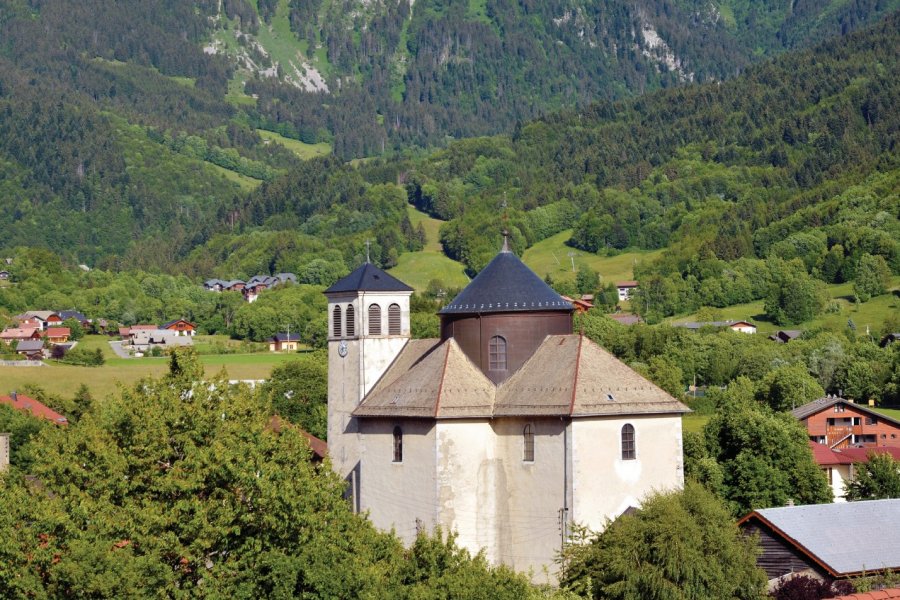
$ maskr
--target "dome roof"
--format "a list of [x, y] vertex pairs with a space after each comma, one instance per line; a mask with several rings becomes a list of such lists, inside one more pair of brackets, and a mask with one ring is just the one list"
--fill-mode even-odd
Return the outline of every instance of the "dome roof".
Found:
[[550, 311], [573, 312], [573, 305], [564, 299], [531, 270], [513, 253], [504, 247], [452, 302], [439, 311], [440, 315], [509, 312]]
[[324, 291], [324, 294], [359, 291], [402, 292], [413, 292], [412, 288], [389, 274], [370, 263], [365, 263]]

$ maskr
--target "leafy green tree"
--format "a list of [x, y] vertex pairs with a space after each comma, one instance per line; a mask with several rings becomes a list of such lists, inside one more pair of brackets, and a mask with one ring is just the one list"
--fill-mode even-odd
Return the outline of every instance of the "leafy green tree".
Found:
[[743, 536], [718, 498], [698, 483], [687, 481], [683, 491], [655, 494], [644, 500], [640, 509], [632, 515], [624, 515], [607, 525], [603, 532], [591, 535], [585, 542], [567, 545], [562, 555], [561, 585], [583, 597], [614, 600], [706, 600], [712, 598], [758, 600], [764, 592], [766, 581], [764, 573], [756, 567], [757, 546], [755, 540]]
[[651, 380], [675, 398], [680, 399], [685, 390], [685, 386], [683, 382], [683, 371], [673, 360], [665, 356], [659, 355], [651, 358], [649, 366], [646, 374]]
[[756, 391], [756, 398], [776, 411], [788, 411], [825, 395], [825, 391], [813, 377], [809, 375], [804, 366], [799, 364], [792, 364], [779, 367], [771, 371], [758, 383]]
[[790, 414], [776, 413], [754, 401], [755, 386], [747, 378], [739, 377], [729, 387], [722, 399], [718, 411], [704, 427], [705, 454], [716, 461], [724, 474], [721, 493], [733, 514], [738, 517], [754, 509], [785, 505], [789, 499], [799, 504], [827, 503], [833, 499], [824, 476], [814, 461], [808, 445], [808, 435], [804, 427]]
[[867, 302], [871, 297], [884, 294], [890, 284], [891, 270], [884, 258], [878, 254], [874, 256], [867, 253], [861, 256], [857, 267], [853, 285], [854, 293], [861, 302]]
[[73, 341], [79, 341], [84, 335], [84, 330], [80, 321], [74, 318], [70, 318], [63, 321], [62, 326], [70, 329], [69, 339]]
[[581, 294], [593, 294], [600, 286], [600, 278], [597, 272], [585, 266], [579, 266], [576, 276], [576, 285], [577, 291]]
[[262, 388], [263, 393], [267, 395], [275, 412], [301, 427], [313, 435], [324, 440], [327, 434], [327, 399], [328, 389], [327, 354], [324, 350], [302, 355], [298, 359], [285, 362], [274, 369]]
[[827, 299], [825, 283], [808, 275], [799, 259], [788, 262], [770, 259], [767, 264], [773, 267], [773, 279], [764, 304], [766, 315], [779, 325], [788, 325], [800, 323], [811, 319], [821, 312]]
[[854, 465], [856, 474], [855, 479], [848, 484], [847, 493], [847, 499], [852, 501], [861, 500], [869, 500], [893, 498], [900, 498], [900, 462], [894, 460], [892, 456], [886, 453], [869, 452], [867, 463]]

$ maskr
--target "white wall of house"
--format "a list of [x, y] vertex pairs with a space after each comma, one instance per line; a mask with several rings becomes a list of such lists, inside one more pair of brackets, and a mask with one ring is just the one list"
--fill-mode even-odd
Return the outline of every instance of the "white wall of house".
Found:
[[823, 468], [828, 479], [834, 502], [846, 502], [847, 487], [853, 478], [853, 465], [832, 465]]

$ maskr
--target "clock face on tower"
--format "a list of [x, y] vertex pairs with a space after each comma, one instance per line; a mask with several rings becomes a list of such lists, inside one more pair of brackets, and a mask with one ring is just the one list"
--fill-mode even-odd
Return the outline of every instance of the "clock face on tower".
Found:
[[338, 353], [341, 358], [346, 357], [346, 356], [348, 352], [348, 347], [346, 341], [342, 340], [339, 344], [338, 349]]

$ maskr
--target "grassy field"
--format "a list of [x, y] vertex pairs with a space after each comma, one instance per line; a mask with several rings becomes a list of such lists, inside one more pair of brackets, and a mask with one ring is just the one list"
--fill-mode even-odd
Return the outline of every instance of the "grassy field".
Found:
[[255, 179], [241, 174], [212, 163], [208, 162], [206, 164], [224, 176], [228, 180], [238, 184], [243, 191], [252, 191], [262, 183], [262, 180]]
[[[564, 243], [571, 237], [572, 230], [565, 230], [538, 243], [526, 250], [522, 258], [525, 263], [541, 277], [550, 274], [554, 280], [575, 279], [572, 267], [573, 258], [576, 271], [582, 264], [599, 273], [604, 283], [632, 279], [634, 265], [642, 261], [655, 259], [663, 250], [626, 252], [613, 256], [600, 256], [571, 248]], [[570, 257], [569, 252], [575, 252], [574, 256]]]
[[277, 133], [261, 129], [256, 129], [260, 136], [267, 140], [274, 141], [280, 144], [297, 155], [300, 159], [305, 160], [319, 156], [331, 154], [331, 146], [326, 143], [308, 144], [301, 141], [285, 137]]
[[[71, 398], [81, 384], [86, 384], [95, 397], [103, 398], [116, 391], [120, 385], [129, 386], [142, 378], [163, 376], [167, 370], [167, 358], [155, 358], [123, 359], [117, 357], [108, 345], [109, 338], [102, 336], [87, 336], [79, 344], [88, 349], [101, 348], [107, 361], [103, 367], [82, 367], [57, 364], [47, 360], [46, 366], [29, 368], [15, 367], [0, 367], [1, 392], [6, 393], [12, 390], [21, 389], [28, 384], [39, 386], [48, 392]], [[293, 353], [279, 354], [265, 352], [248, 354], [202, 355], [200, 359], [204, 366], [207, 376], [212, 376], [224, 370], [229, 379], [266, 379], [274, 367], [297, 356]]]
[[689, 414], [682, 416], [682, 428], [684, 432], [700, 433], [710, 418], [710, 415]]
[[[852, 319], [859, 333], [865, 333], [867, 325], [874, 329], [879, 329], [888, 316], [900, 314], [900, 297], [893, 293], [883, 294], [857, 306], [853, 300], [852, 283], [828, 285], [828, 293], [840, 309], [836, 312], [824, 313], [810, 321], [791, 327], [805, 329], [820, 327], [834, 331], [842, 330], [847, 327], [848, 319]], [[784, 328], [766, 319], [762, 301], [722, 308], [718, 310], [722, 320], [750, 320], [757, 325], [759, 333], [770, 333]], [[680, 316], [670, 320], [674, 323], [679, 323], [697, 320], [696, 313], [686, 316]], [[900, 277], [894, 277], [892, 281], [893, 290], [900, 288]]]
[[420, 292], [424, 290], [432, 279], [441, 279], [447, 287], [464, 287], [469, 281], [462, 264], [452, 260], [444, 255], [439, 240], [439, 229], [442, 222], [432, 218], [408, 205], [408, 213], [412, 224], [416, 228], [421, 222], [426, 232], [426, 243], [423, 251], [404, 253], [398, 258], [398, 265], [389, 271], [393, 275]]

